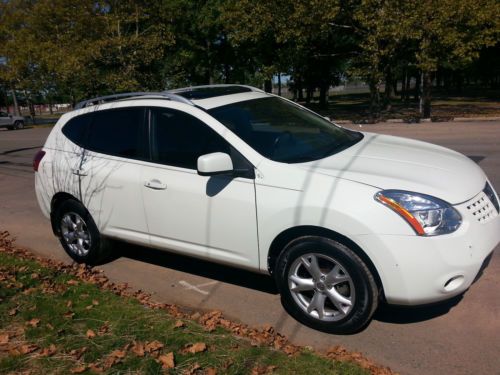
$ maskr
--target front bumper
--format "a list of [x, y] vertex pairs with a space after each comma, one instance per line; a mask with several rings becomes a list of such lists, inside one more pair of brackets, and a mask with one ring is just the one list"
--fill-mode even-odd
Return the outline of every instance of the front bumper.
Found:
[[415, 305], [431, 303], [447, 299], [462, 293], [469, 288], [481, 269], [485, 261], [500, 241], [500, 215], [494, 210], [492, 214], [485, 219], [477, 214], [475, 207], [471, 203], [481, 201], [485, 193], [481, 193], [468, 202], [455, 206], [462, 216], [463, 222], [460, 228], [452, 234], [432, 237], [422, 237], [414, 235], [378, 235], [372, 234], [355, 236], [354, 241], [368, 253], [378, 271], [383, 285], [385, 297], [388, 303], [402, 305]]

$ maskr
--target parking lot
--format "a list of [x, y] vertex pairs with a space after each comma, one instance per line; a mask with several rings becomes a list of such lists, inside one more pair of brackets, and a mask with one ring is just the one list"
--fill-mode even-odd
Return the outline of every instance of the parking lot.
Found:
[[[296, 344], [311, 346], [318, 350], [325, 350], [336, 345], [342, 345], [353, 351], [359, 351], [378, 362], [404, 374], [489, 374], [498, 373], [500, 366], [500, 266], [499, 246], [481, 278], [464, 296], [438, 306], [403, 309], [383, 306], [376, 314], [374, 320], [363, 332], [348, 336], [329, 335], [306, 328], [289, 317], [283, 309], [271, 278], [149, 249], [123, 245], [118, 251], [122, 256], [101, 267], [113, 281], [126, 282], [132, 287], [152, 292], [157, 300], [196, 309], [221, 310], [227, 317], [254, 326], [272, 325]], [[43, 144], [51, 128], [33, 128], [17, 131], [0, 130], [0, 230], [9, 230], [17, 239], [18, 244], [28, 247], [38, 254], [69, 262], [69, 258], [51, 233], [50, 224], [41, 214], [35, 199], [31, 161], [34, 154]], [[473, 159], [485, 170], [496, 189], [500, 191], [500, 121], [479, 122], [404, 124], [353, 125], [348, 127], [358, 130], [410, 137], [438, 144], [461, 152]]]

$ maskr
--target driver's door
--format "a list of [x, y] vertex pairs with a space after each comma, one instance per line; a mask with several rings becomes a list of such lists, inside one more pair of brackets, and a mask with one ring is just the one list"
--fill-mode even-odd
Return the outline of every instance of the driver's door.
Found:
[[258, 250], [255, 193], [254, 181], [252, 177], [214, 176], [210, 177], [197, 175], [196, 163], [199, 156], [213, 152], [223, 152], [232, 154], [233, 163], [242, 162], [235, 150], [231, 148], [227, 142], [204, 123], [191, 115], [177, 110], [164, 108], [151, 108], [151, 162], [142, 168], [143, 196], [144, 204], [152, 246], [168, 249], [203, 258], [253, 269], [258, 269]]

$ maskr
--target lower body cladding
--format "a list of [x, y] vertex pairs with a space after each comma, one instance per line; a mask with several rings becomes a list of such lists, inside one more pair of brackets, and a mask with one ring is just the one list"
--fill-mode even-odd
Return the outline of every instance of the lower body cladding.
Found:
[[498, 215], [487, 223], [480, 223], [474, 220], [464, 221], [461, 227], [453, 234], [431, 237], [392, 235], [359, 235], [352, 238], [358, 245], [365, 250], [377, 269], [382, 282], [386, 301], [390, 304], [405, 305], [418, 305], [432, 303], [448, 299], [462, 293], [468, 289], [489, 259], [492, 252], [500, 241], [500, 216]]

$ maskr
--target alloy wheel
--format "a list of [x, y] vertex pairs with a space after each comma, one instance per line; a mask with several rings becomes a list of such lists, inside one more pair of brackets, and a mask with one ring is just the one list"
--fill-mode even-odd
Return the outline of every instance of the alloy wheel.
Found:
[[316, 253], [308, 253], [297, 258], [292, 264], [288, 273], [288, 286], [294, 300], [300, 308], [312, 317], [324, 321], [337, 321], [347, 316], [353, 308], [355, 301], [355, 290], [353, 281], [351, 277], [344, 267], [335, 259], [327, 255]]

